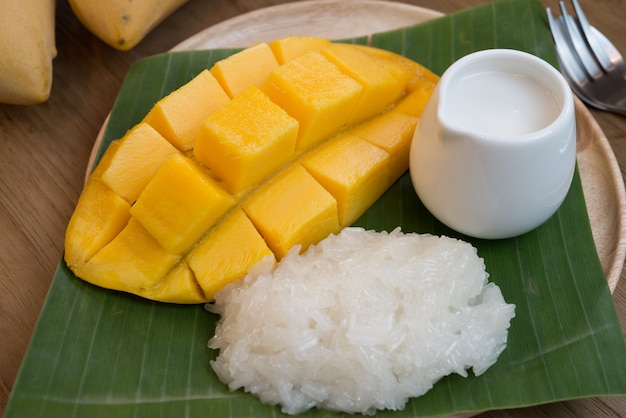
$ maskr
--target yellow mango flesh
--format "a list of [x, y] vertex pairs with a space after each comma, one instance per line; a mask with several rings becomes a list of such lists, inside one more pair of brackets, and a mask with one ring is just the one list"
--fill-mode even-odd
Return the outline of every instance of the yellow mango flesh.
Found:
[[[287, 62], [272, 69], [251, 70], [256, 58], [273, 48], [254, 46], [215, 64], [210, 73], [225, 73], [215, 77], [223, 92], [239, 92], [200, 118], [195, 90], [204, 88], [208, 74], [204, 72], [159, 102], [140, 123], [121, 138], [113, 141], [92, 173], [67, 227], [65, 259], [78, 277], [102, 287], [133, 293], [142, 297], [172, 303], [198, 303], [210, 301], [221, 288], [243, 277], [252, 265], [266, 257], [278, 261], [295, 245], [304, 249], [357, 220], [408, 167], [408, 149], [413, 131], [437, 77], [416, 63], [390, 53], [356, 45], [334, 46], [326, 40], [293, 37], [282, 43], [283, 58], [274, 59]], [[169, 134], [184, 125], [196, 138], [182, 141]], [[196, 126], [178, 119], [188, 101]], [[350, 121], [365, 118], [357, 124]]]
[[267, 176], [294, 157], [298, 128], [298, 122], [255, 87], [249, 87], [231, 102], [212, 115], [202, 124], [194, 152], [196, 158], [208, 167], [236, 193], [263, 180]]
[[207, 299], [203, 291], [199, 287], [194, 274], [187, 263], [181, 262], [170, 271], [165, 278], [149, 289], [137, 293], [142, 296], [151, 299], [170, 303], [187, 304], [204, 303]]
[[94, 172], [92, 176], [100, 178], [102, 182], [106, 184], [116, 193], [132, 204], [137, 199], [152, 177], [169, 157], [178, 152], [175, 147], [149, 125], [141, 122], [133, 128], [120, 140], [116, 146], [108, 148]]
[[340, 232], [336, 199], [300, 165], [297, 164], [283, 171], [278, 176], [262, 186], [243, 206], [246, 213], [250, 218], [278, 259], [282, 258], [293, 246], [300, 244], [305, 249], [311, 244], [319, 241], [331, 233]]
[[270, 73], [279, 66], [278, 62], [271, 49], [267, 43], [260, 43], [255, 45], [216, 63], [210, 71], [220, 83], [224, 89], [231, 98], [236, 96], [242, 92], [250, 86], [260, 87], [267, 78]]
[[410, 146], [415, 128], [419, 119], [418, 117], [405, 114], [395, 109], [384, 114], [379, 117], [364, 123], [351, 131], [352, 134], [363, 139], [385, 151], [390, 155], [389, 164], [389, 174], [392, 183], [397, 179], [409, 168], [409, 154]]
[[299, 37], [299, 35], [278, 39], [269, 44], [280, 66], [304, 54], [309, 51], [319, 51], [330, 45], [330, 41], [328, 39], [309, 36]]
[[240, 208], [226, 218], [191, 251], [188, 257], [188, 263], [205, 295], [206, 300], [212, 300], [217, 292], [223, 287], [230, 283], [243, 277], [251, 266], [265, 257], [273, 257], [273, 253], [250, 220]]
[[311, 51], [286, 63], [270, 74], [262, 88], [271, 100], [283, 108], [299, 122], [299, 128], [297, 150], [306, 149], [332, 134], [347, 124], [348, 119], [358, 102], [362, 87], [356, 80], [345, 74], [335, 65], [319, 52]]
[[169, 252], [175, 254], [180, 254], [198, 240], [208, 228], [212, 226], [234, 203], [233, 197], [224, 190], [221, 186], [190, 159], [176, 153], [167, 161], [161, 167], [144, 190], [137, 201], [130, 210], [131, 215], [136, 218], [157, 241]]
[[348, 121], [351, 124], [361, 121], [382, 111], [386, 106], [400, 97], [404, 90], [405, 86], [399, 82], [395, 76], [383, 66], [377, 65], [368, 55], [348, 44], [331, 44], [321, 52], [344, 72], [359, 82], [363, 87], [359, 100]]
[[428, 69], [413, 61], [401, 55], [396, 54], [386, 50], [362, 45], [354, 45], [354, 48], [367, 55], [379, 66], [389, 71], [402, 83], [406, 84], [407, 90], [412, 91], [423, 84], [424, 82], [429, 81], [436, 84], [439, 78]]
[[342, 227], [349, 226], [377, 200], [391, 184], [389, 170], [389, 153], [355, 136], [347, 135], [324, 144], [302, 159], [302, 164], [312, 175], [337, 201], [339, 222]]
[[177, 148], [182, 151], [187, 151], [193, 149], [200, 125], [211, 114], [228, 103], [230, 98], [209, 70], [204, 70], [189, 82], [157, 102], [146, 116], [144, 120]]
[[413, 90], [394, 108], [394, 111], [418, 117], [420, 116], [437, 83], [424, 78], [419, 85], [415, 86]]
[[131, 217], [124, 229], [111, 241], [85, 263], [77, 266], [74, 271], [78, 276], [98, 286], [140, 294], [146, 291], [163, 278], [179, 259], [179, 256], [167, 252], [143, 227], [140, 223]]
[[130, 204], [114, 192], [99, 180], [95, 178], [90, 178], [82, 192], [73, 215], [68, 224], [65, 240], [65, 259], [70, 268], [74, 268], [83, 264], [119, 234], [126, 225], [130, 217]]

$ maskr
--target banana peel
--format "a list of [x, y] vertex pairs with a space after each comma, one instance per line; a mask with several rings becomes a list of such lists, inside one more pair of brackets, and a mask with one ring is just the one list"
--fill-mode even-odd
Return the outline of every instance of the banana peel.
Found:
[[37, 104], [44, 102], [49, 98], [52, 82], [52, 60], [56, 56], [55, 31], [54, 27], [56, 0], [1, 0], [0, 5], [0, 69], [0, 103], [23, 105]]
[[69, 4], [79, 20], [90, 32], [113, 48], [123, 51], [130, 50], [135, 46], [156, 26], [163, 20], [189, 0], [110, 0], [106, 1], [100, 0], [68, 0]]

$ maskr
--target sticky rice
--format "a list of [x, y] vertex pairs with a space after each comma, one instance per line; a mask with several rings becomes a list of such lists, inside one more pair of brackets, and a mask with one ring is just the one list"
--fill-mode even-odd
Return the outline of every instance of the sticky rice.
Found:
[[506, 303], [498, 286], [489, 281], [483, 260], [469, 243], [451, 238], [400, 232], [377, 232], [351, 227], [331, 236], [301, 254], [295, 247], [275, 267], [269, 259], [258, 263], [243, 280], [228, 286], [218, 293], [214, 303], [207, 305], [207, 309], [221, 316], [208, 347], [219, 350], [219, 356], [210, 364], [220, 379], [232, 390], [242, 389], [255, 395], [264, 403], [281, 405], [283, 413], [295, 414], [314, 408], [370, 415], [381, 409], [402, 410], [409, 398], [423, 395], [442, 377], [452, 373], [467, 376], [469, 368], [478, 376], [493, 365], [506, 346], [508, 329], [516, 306]]

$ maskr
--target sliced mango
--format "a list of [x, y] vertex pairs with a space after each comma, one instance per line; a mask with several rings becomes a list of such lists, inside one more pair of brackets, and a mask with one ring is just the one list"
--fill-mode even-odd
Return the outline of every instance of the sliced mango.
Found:
[[299, 130], [297, 148], [301, 150], [310, 147], [345, 126], [358, 102], [362, 88], [361, 84], [351, 77], [345, 74], [334, 64], [318, 51], [310, 51], [305, 54], [288, 62], [271, 73], [262, 88], [269, 98], [284, 109], [299, 122]]
[[330, 40], [323, 38], [308, 36], [293, 36], [275, 40], [269, 44], [279, 64], [282, 65], [289, 61], [302, 55], [309, 51], [319, 51], [330, 45]]
[[165, 278], [147, 290], [138, 292], [142, 296], [151, 299], [165, 302], [181, 304], [197, 304], [205, 302], [207, 298], [204, 293], [200, 288], [193, 272], [186, 262], [181, 262], [170, 271]]
[[270, 73], [279, 66], [278, 62], [271, 49], [267, 43], [260, 43], [255, 45], [216, 63], [210, 71], [220, 83], [228, 95], [232, 98], [238, 95], [250, 86], [260, 87], [265, 81]]
[[388, 69], [380, 65], [369, 56], [353, 46], [348, 44], [331, 44], [321, 52], [345, 73], [359, 82], [363, 88], [360, 94], [359, 100], [348, 121], [349, 124], [353, 124], [383, 111], [385, 107], [399, 98], [404, 91], [405, 87]]
[[300, 165], [296, 164], [283, 172], [262, 187], [244, 204], [243, 208], [278, 259], [282, 258], [292, 247], [299, 244], [305, 249], [310, 245], [319, 241], [331, 233], [337, 233], [340, 229], [336, 199]]
[[191, 150], [194, 146], [200, 125], [211, 114], [229, 102], [230, 98], [209, 70], [204, 70], [188, 83], [158, 101], [146, 116], [144, 120], [181, 151]]
[[236, 193], [263, 180], [267, 176], [294, 157], [299, 123], [280, 107], [272, 102], [258, 88], [251, 86], [225, 106], [205, 120], [201, 127], [194, 153], [196, 158], [208, 167]]
[[396, 54], [386, 50], [363, 45], [355, 45], [355, 48], [366, 54], [379, 65], [392, 73], [401, 82], [406, 84], [408, 90], [411, 91], [415, 88], [421, 85], [428, 80], [436, 84], [438, 81], [438, 76], [416, 62], [409, 59], [401, 55]]
[[195, 163], [190, 159], [179, 154], [175, 154], [163, 164], [131, 209], [130, 212], [165, 249], [174, 254], [180, 254], [198, 240], [208, 228], [212, 226], [234, 203], [233, 197]]
[[108, 148], [94, 172], [92, 176], [99, 178], [116, 193], [126, 199], [129, 203], [133, 203], [162, 164], [172, 155], [178, 152], [176, 148], [149, 125], [145, 123], [140, 123], [132, 129], [114, 146]]
[[395, 109], [391, 111], [367, 122], [357, 127], [351, 131], [352, 134], [363, 139], [385, 151], [390, 155], [389, 162], [389, 173], [391, 182], [393, 182], [406, 172], [409, 166], [409, 154], [410, 146], [415, 128], [419, 119], [418, 117], [405, 114]]
[[230, 283], [243, 277], [247, 272], [250, 266], [266, 257], [274, 257], [272, 252], [250, 220], [241, 209], [237, 209], [223, 221], [192, 250], [188, 257], [188, 263], [205, 295], [207, 300], [212, 300], [217, 292], [223, 287]]
[[130, 218], [130, 207], [129, 203], [96, 178], [91, 177], [88, 181], [81, 194], [74, 212], [69, 221], [65, 238], [65, 259], [70, 268], [74, 268], [83, 264], [119, 234]]
[[390, 178], [389, 153], [364, 140], [352, 135], [346, 135], [325, 143], [303, 158], [302, 164], [312, 175], [337, 201], [339, 222], [342, 227], [349, 226], [387, 190], [391, 183]]
[[420, 116], [428, 101], [436, 85], [436, 83], [427, 79], [422, 81], [419, 85], [414, 86], [413, 90], [394, 108], [394, 112], [399, 112], [418, 117]]
[[179, 259], [179, 256], [167, 252], [145, 229], [137, 220], [131, 217], [124, 229], [111, 241], [85, 263], [76, 266], [75, 272], [78, 276], [95, 285], [116, 290], [120, 290], [141, 294], [161, 280]]
[[221, 288], [243, 277], [253, 265], [263, 259], [277, 261], [297, 245], [304, 249], [357, 220], [408, 167], [409, 144], [415, 127], [438, 78], [418, 64], [386, 51], [355, 45], [338, 45], [319, 38], [293, 37], [245, 49], [219, 62], [161, 100], [150, 111], [141, 122], [121, 138], [112, 142], [90, 177], [67, 227], [65, 261], [78, 277], [102, 287], [133, 293], [141, 297], [172, 303], [197, 303], [211, 301]]

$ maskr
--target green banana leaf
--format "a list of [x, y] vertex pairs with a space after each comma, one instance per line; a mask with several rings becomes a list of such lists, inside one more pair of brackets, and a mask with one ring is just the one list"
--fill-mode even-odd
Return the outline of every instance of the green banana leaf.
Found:
[[[613, 302], [595, 250], [578, 172], [568, 196], [559, 211], [540, 228], [514, 239], [492, 241], [471, 239], [450, 230], [434, 219], [417, 198], [406, 174], [356, 223], [367, 228], [391, 230], [400, 224], [403, 230], [455, 236], [472, 242], [484, 259], [492, 280], [499, 285], [506, 300], [518, 306], [509, 333], [508, 346], [495, 365], [480, 377], [451, 375], [439, 381], [428, 394], [410, 401], [403, 412], [381, 411], [378, 416], [430, 416], [518, 407], [582, 397], [626, 394], [626, 349]], [[76, 278], [61, 259], [7, 406], [6, 417], [242, 417], [246, 416], [267, 417], [280, 415], [280, 407], [263, 405], [257, 399], [241, 391], [231, 392], [217, 380], [208, 363], [218, 354], [206, 346], [218, 319], [200, 306], [185, 306], [157, 303], [126, 294], [94, 287]], [[455, 13], [421, 25], [374, 36], [373, 45], [404, 54], [441, 74], [453, 61], [473, 51], [495, 47], [520, 49], [538, 55], [556, 66], [556, 59], [542, 4], [537, 0], [502, 0]], [[141, 119], [154, 102], [234, 50], [217, 50], [163, 54], [140, 61], [132, 67], [115, 104], [101, 150]], [[305, 418], [337, 415], [315, 410], [302, 414]], [[362, 43], [365, 39], [347, 40]]]

